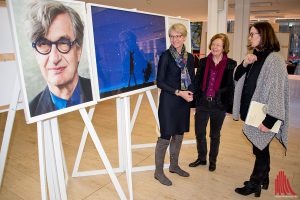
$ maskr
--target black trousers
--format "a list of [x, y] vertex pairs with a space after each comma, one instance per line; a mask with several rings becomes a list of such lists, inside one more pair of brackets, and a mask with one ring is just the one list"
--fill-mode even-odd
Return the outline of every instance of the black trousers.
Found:
[[269, 145], [268, 145], [262, 150], [259, 149], [253, 145], [253, 153], [255, 156], [255, 162], [254, 167], [252, 173], [249, 180], [257, 184], [262, 184], [266, 177], [267, 178], [269, 176], [270, 166], [270, 158]]
[[220, 132], [225, 118], [226, 112], [215, 107], [214, 108], [208, 109], [201, 109], [197, 108], [196, 110], [195, 119], [195, 129], [197, 144], [198, 155], [198, 159], [204, 161], [206, 160], [207, 152], [206, 127], [207, 128], [208, 121], [210, 118], [210, 144], [209, 161], [213, 163], [216, 163], [219, 150], [220, 140]]

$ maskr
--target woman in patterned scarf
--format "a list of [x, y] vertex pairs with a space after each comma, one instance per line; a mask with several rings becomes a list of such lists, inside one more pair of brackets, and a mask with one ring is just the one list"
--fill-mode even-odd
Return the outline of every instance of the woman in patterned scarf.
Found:
[[179, 23], [172, 25], [169, 29], [169, 34], [171, 45], [169, 49], [162, 53], [159, 60], [157, 76], [157, 85], [161, 90], [158, 112], [161, 136], [158, 139], [155, 151], [155, 172], [154, 176], [161, 184], [169, 186], [173, 184], [165, 175], [163, 170], [165, 154], [170, 143], [170, 164], [169, 171], [172, 173], [176, 173], [181, 176], [188, 178], [189, 174], [180, 168], [178, 164], [178, 159], [184, 132], [189, 132], [190, 120], [190, 103], [193, 99], [194, 59], [192, 55], [186, 51], [184, 44], [187, 34], [187, 30], [185, 26]]

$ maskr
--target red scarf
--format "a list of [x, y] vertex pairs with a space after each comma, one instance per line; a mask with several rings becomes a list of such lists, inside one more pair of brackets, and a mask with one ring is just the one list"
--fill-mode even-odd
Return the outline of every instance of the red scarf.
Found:
[[[226, 54], [224, 53], [223, 52], [223, 56], [221, 61], [217, 64], [218, 72], [216, 79], [216, 81], [214, 85], [214, 90], [216, 91], [218, 90], [224, 73], [227, 63], [227, 59], [228, 59]], [[208, 72], [210, 67], [214, 65], [213, 59], [212, 56], [213, 56], [211, 52], [207, 57], [207, 59], [205, 69], [203, 82], [202, 91], [205, 92], [208, 76]]]

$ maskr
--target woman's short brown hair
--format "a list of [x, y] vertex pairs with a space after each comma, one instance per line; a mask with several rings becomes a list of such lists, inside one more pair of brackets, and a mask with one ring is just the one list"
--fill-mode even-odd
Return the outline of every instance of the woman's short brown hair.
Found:
[[211, 48], [213, 41], [217, 39], [221, 39], [223, 42], [223, 49], [225, 54], [228, 54], [229, 50], [229, 40], [227, 35], [223, 33], [219, 33], [215, 35], [211, 38], [209, 45], [209, 49], [211, 50]]

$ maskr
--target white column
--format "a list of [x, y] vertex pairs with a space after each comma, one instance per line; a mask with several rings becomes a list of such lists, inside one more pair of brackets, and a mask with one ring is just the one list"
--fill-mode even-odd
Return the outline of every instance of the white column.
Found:
[[204, 56], [207, 55], [207, 44], [208, 46], [207, 41], [207, 21], [204, 21], [202, 25], [201, 41], [200, 44], [200, 58], [206, 57]]
[[[209, 44], [209, 42], [212, 36], [216, 34], [218, 31], [218, 0], [208, 0], [208, 13], [207, 30], [207, 44]], [[206, 51], [209, 52], [209, 50]]]
[[[207, 31], [207, 43], [208, 45], [211, 38], [211, 37], [218, 33], [227, 33], [227, 22], [228, 4], [228, 0], [208, 0], [208, 12]], [[207, 52], [209, 52], [208, 47], [207, 48]]]
[[227, 24], [228, 8], [228, 0], [218, 0], [218, 33], [227, 33]]
[[233, 59], [237, 61], [239, 63], [243, 60], [247, 52], [247, 44], [249, 27], [250, 11], [250, 0], [235, 0], [235, 22], [234, 26], [233, 47]]

